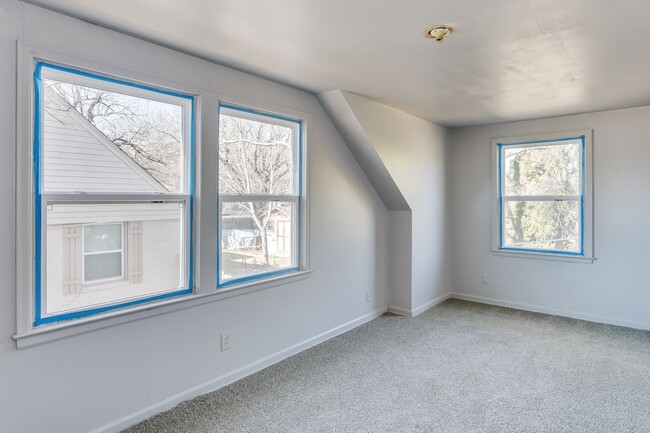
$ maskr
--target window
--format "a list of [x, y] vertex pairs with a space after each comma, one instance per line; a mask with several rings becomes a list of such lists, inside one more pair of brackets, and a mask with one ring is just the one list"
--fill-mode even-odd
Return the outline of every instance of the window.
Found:
[[574, 134], [556, 134], [543, 137], [525, 137], [495, 140], [496, 166], [496, 191], [495, 214], [498, 225], [495, 230], [497, 251], [581, 257], [591, 257], [591, 135], [589, 130]]
[[296, 271], [300, 269], [299, 239], [301, 204], [301, 121], [231, 106], [221, 106], [219, 120], [218, 171], [219, 210], [218, 233], [218, 286], [223, 287], [247, 281]]
[[43, 62], [36, 62], [34, 77], [34, 171], [35, 295], [34, 326], [81, 317], [127, 306], [193, 292], [192, 271], [192, 121], [193, 97]]
[[122, 224], [107, 224], [103, 225], [89, 225], [84, 227], [83, 234], [83, 284], [88, 283], [115, 280], [123, 278], [123, 244], [122, 239], [123, 235]]
[[[27, 347], [107, 326], [191, 306], [248, 292], [309, 278], [306, 238], [308, 220], [304, 173], [304, 137], [309, 115], [257, 100], [262, 112], [224, 104], [214, 90], [181, 84], [178, 72], [163, 71], [160, 80], [144, 72], [130, 71], [128, 62], [112, 55], [102, 64], [19, 43], [17, 60], [16, 245], [17, 347]], [[202, 103], [199, 108], [203, 118], [215, 120], [214, 128], [202, 128], [206, 137], [195, 162], [195, 102]], [[195, 279], [196, 264], [208, 264]], [[243, 290], [235, 293], [217, 288], [228, 286]], [[220, 138], [211, 138], [218, 126]]]

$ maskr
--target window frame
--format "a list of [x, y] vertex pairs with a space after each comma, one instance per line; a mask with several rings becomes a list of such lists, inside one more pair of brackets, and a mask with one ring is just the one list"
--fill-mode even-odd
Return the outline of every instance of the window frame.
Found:
[[[12, 337], [18, 349], [25, 349], [117, 325], [178, 311], [299, 282], [309, 279], [313, 271], [309, 269], [309, 217], [308, 140], [313, 116], [295, 98], [289, 105], [278, 104], [271, 96], [260, 96], [251, 89], [249, 96], [233, 92], [228, 82], [221, 86], [211, 78], [199, 77], [179, 69], [162, 69], [150, 67], [145, 63], [134, 63], [117, 52], [102, 50], [77, 50], [73, 47], [64, 47], [18, 41], [16, 45], [16, 116], [15, 225], [16, 233], [15, 254], [16, 284], [14, 289], [16, 298], [15, 332]], [[88, 71], [99, 71], [106, 76], [193, 96], [194, 101], [193, 132], [193, 179], [194, 187], [192, 227], [192, 257], [193, 292], [186, 295], [154, 300], [81, 317], [34, 326], [35, 308], [35, 255], [33, 154], [34, 124], [34, 65], [37, 59]], [[302, 187], [300, 241], [300, 271], [247, 282], [216, 290], [216, 244], [217, 192], [216, 188], [218, 127], [218, 105], [222, 104], [254, 107], [264, 112], [302, 120]]]
[[[88, 224], [83, 226], [83, 228], [91, 226], [103, 226], [118, 225], [120, 228], [120, 250], [112, 250], [96, 252], [85, 252], [86, 239], [85, 230], [82, 233], [82, 243], [81, 241], [82, 249], [81, 253], [82, 261], [82, 286], [88, 286], [117, 281], [125, 279], [125, 262], [126, 258], [125, 251], [125, 222], [118, 222], [116, 223], [110, 223]], [[86, 275], [85, 266], [86, 256], [93, 256], [117, 253], [118, 251], [120, 254], [120, 275], [112, 277], [92, 280], [87, 280]]]
[[[194, 171], [195, 145], [195, 95], [168, 89], [164, 86], [157, 86], [115, 76], [99, 68], [89, 68], [38, 56], [30, 56], [31, 76], [31, 127], [32, 135], [31, 155], [33, 166], [29, 173], [31, 190], [34, 259], [32, 328], [58, 322], [78, 319], [128, 307], [190, 294], [194, 292], [194, 249], [193, 245], [194, 217], [193, 212], [195, 175]], [[76, 84], [94, 86], [99, 82], [102, 89], [177, 105], [183, 107], [183, 139], [186, 144], [181, 159], [183, 168], [182, 191], [177, 193], [97, 193], [55, 192], [45, 191], [43, 184], [43, 131], [42, 112], [43, 108], [42, 73], [43, 67], [69, 77]], [[153, 203], [157, 202], [178, 203], [182, 208], [182, 256], [181, 279], [183, 286], [153, 294], [132, 299], [126, 299], [69, 311], [47, 313], [46, 301], [47, 261], [47, 210], [53, 204], [106, 204]]]
[[[216, 265], [217, 289], [222, 289], [241, 286], [243, 284], [295, 273], [305, 269], [305, 260], [303, 256], [303, 245], [304, 239], [302, 227], [302, 218], [305, 213], [303, 186], [305, 174], [304, 169], [304, 119], [252, 108], [243, 105], [220, 101], [218, 111], [217, 131], [220, 138], [220, 116], [224, 114], [230, 116], [291, 128], [293, 132], [292, 137], [292, 152], [294, 163], [293, 171], [294, 171], [295, 194], [223, 194], [219, 192], [219, 181], [218, 156], [220, 143], [217, 141], [217, 169], [216, 173], [217, 197], [217, 261]], [[233, 278], [223, 282], [221, 278], [222, 260], [222, 209], [224, 203], [241, 202], [243, 197], [248, 199], [245, 201], [277, 201], [293, 203], [293, 210], [296, 222], [292, 226], [292, 255], [295, 251], [296, 257], [291, 267]]]
[[[592, 130], [580, 130], [574, 131], [492, 139], [492, 253], [505, 256], [592, 263], [594, 259], [593, 254], [593, 193]], [[504, 207], [508, 201], [512, 201], [512, 197], [505, 197], [502, 167], [504, 154], [503, 149], [508, 146], [527, 147], [541, 146], [555, 143], [562, 144], [562, 142], [578, 142], [580, 146], [580, 190], [578, 195], [564, 196], [515, 196], [532, 199], [537, 202], [559, 200], [577, 201], [581, 214], [580, 241], [580, 248], [579, 252], [544, 249], [532, 249], [504, 246]]]

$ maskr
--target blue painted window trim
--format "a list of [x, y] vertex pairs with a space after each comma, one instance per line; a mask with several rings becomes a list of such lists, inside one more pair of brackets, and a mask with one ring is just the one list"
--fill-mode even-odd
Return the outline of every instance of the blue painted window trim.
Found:
[[[221, 246], [219, 240], [220, 227], [219, 226], [220, 216], [219, 214], [221, 209], [217, 208], [217, 232], [218, 236], [217, 247], [217, 261], [216, 265], [217, 273], [217, 289], [223, 288], [253, 281], [294, 273], [301, 270], [302, 256], [301, 219], [303, 194], [302, 191], [303, 175], [302, 166], [303, 141], [302, 120], [278, 115], [240, 106], [220, 103], [218, 108], [220, 114], [222, 109], [226, 109], [253, 114], [260, 116], [292, 123], [297, 125], [298, 129], [298, 173], [297, 228], [298, 237], [297, 244], [297, 259], [299, 266], [292, 267], [273, 271], [236, 278], [223, 282], [221, 279]], [[219, 207], [219, 193], [217, 187], [217, 207]]]
[[[33, 327], [46, 324], [77, 319], [119, 309], [193, 293], [194, 289], [194, 263], [193, 250], [194, 200], [195, 178], [194, 174], [195, 136], [195, 96], [174, 92], [91, 73], [43, 61], [36, 61], [33, 75], [34, 85], [34, 132], [33, 155], [34, 201], [35, 225], [34, 230], [35, 238], [34, 243], [35, 257], [34, 318]], [[79, 76], [90, 78], [170, 96], [190, 100], [190, 140], [188, 144], [189, 196], [189, 230], [188, 287], [183, 289], [109, 305], [43, 317], [42, 312], [42, 267], [44, 261], [42, 255], [42, 178], [41, 174], [42, 132], [42, 71], [44, 67]]]
[[[538, 253], [563, 256], [585, 257], [585, 211], [584, 207], [585, 183], [585, 173], [586, 167], [585, 162], [586, 138], [584, 134], [576, 137], [567, 137], [556, 139], [538, 140], [510, 143], [497, 143], [498, 153], [498, 180], [499, 202], [499, 251]], [[580, 252], [570, 252], [547, 249], [535, 249], [511, 247], [504, 247], [504, 235], [503, 225], [504, 217], [503, 206], [504, 186], [502, 166], [502, 156], [503, 148], [509, 146], [516, 146], [536, 144], [552, 143], [580, 140], [581, 145], [580, 160], [580, 197], [579, 201], [580, 211]]]

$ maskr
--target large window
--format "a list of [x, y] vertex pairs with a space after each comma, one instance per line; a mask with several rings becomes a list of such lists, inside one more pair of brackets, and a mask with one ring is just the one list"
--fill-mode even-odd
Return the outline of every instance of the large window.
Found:
[[497, 190], [497, 246], [499, 251], [507, 251], [576, 256], [590, 255], [590, 194], [590, 170], [588, 132], [579, 135], [535, 140], [508, 139], [496, 140]]
[[301, 184], [301, 121], [230, 106], [221, 106], [219, 120], [218, 177], [219, 204], [218, 241], [218, 285], [222, 287], [250, 280], [297, 271], [300, 267], [299, 247]]
[[35, 325], [80, 317], [117, 308], [192, 292], [191, 226], [192, 216], [192, 113], [193, 97], [46, 63], [38, 62], [35, 67], [34, 143], [35, 277]]
[[[212, 295], [218, 298], [232, 295], [217, 288], [271, 287], [308, 278], [307, 215], [304, 174], [304, 137], [309, 114], [261, 101], [247, 100], [255, 109], [241, 108], [239, 99], [223, 102], [216, 90], [183, 83], [183, 75], [173, 71], [147, 72], [131, 70], [127, 61], [111, 55], [105, 64], [19, 43], [17, 56], [16, 289], [18, 348], [30, 346], [103, 327], [207, 302]], [[201, 113], [200, 119], [212, 119], [209, 125], [195, 125], [195, 112]]]

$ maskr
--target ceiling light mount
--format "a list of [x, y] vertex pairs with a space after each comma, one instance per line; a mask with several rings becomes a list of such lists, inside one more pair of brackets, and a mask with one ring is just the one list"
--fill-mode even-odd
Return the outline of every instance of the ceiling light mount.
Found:
[[453, 32], [453, 28], [448, 25], [438, 25], [427, 29], [424, 34], [424, 37], [428, 39], [432, 39], [437, 42], [441, 42], [448, 36]]

